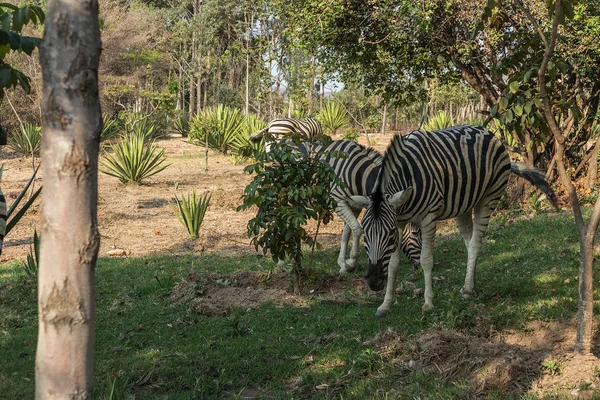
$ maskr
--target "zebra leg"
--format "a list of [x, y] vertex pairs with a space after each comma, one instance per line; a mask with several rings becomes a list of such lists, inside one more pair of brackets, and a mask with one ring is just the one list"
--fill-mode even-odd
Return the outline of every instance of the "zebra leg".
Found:
[[426, 219], [421, 222], [422, 245], [420, 262], [423, 270], [425, 287], [424, 294], [424, 304], [422, 307], [423, 310], [428, 310], [433, 308], [433, 299], [434, 295], [432, 285], [433, 256], [432, 251], [435, 239], [436, 227], [436, 223], [433, 217], [426, 217]]
[[350, 225], [344, 222], [344, 226], [342, 234], [340, 249], [339, 255], [337, 261], [337, 263], [340, 268], [339, 273], [342, 274], [349, 272], [346, 266], [346, 254], [349, 240], [351, 231]]
[[[362, 228], [357, 219], [357, 215], [360, 213], [360, 209], [355, 209], [351, 207], [344, 201], [338, 201], [338, 205], [336, 208], [336, 212], [344, 222], [344, 229], [342, 235], [342, 239], [339, 256], [338, 257], [338, 265], [340, 268], [339, 274], [344, 274], [353, 271], [356, 266], [356, 259], [358, 254], [360, 237], [362, 234]], [[350, 233], [352, 233], [352, 245], [349, 257], [347, 260], [346, 255]]]
[[464, 297], [469, 297], [473, 294], [476, 270], [476, 263], [481, 244], [486, 231], [493, 208], [491, 208], [487, 205], [477, 205], [474, 210], [473, 231], [471, 239], [468, 248], [468, 260], [464, 286], [462, 292]]
[[[396, 278], [397, 276], [401, 250], [399, 246], [391, 256], [389, 261], [388, 268], [388, 275], [387, 282], [386, 291], [383, 303], [379, 306], [376, 312], [376, 317], [382, 317], [389, 313], [391, 307], [395, 300], [396, 295], [395, 291], [396, 287]], [[403, 232], [404, 226], [398, 228], [400, 233]]]
[[463, 237], [467, 251], [469, 248], [469, 244], [471, 240], [473, 228], [473, 220], [472, 216], [473, 212], [471, 209], [469, 212], [463, 214], [456, 217], [455, 220], [456, 225], [460, 233]]

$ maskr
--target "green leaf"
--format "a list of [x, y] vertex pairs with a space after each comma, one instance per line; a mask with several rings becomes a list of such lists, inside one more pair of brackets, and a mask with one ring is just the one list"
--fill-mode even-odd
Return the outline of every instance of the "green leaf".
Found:
[[502, 97], [500, 100], [499, 105], [499, 110], [502, 111], [506, 109], [508, 105], [508, 99], [506, 97]]
[[5, 88], [9, 86], [11, 82], [12, 69], [4, 67], [0, 69], [0, 89]]
[[495, 104], [492, 108], [490, 112], [491, 117], [495, 117], [494, 118], [498, 115], [498, 111], [499, 105], [497, 104]]
[[14, 32], [9, 32], [8, 34], [9, 38], [9, 42], [12, 50], [17, 50], [21, 48], [21, 37], [18, 33]]
[[533, 101], [526, 101], [524, 105], [524, 110], [525, 114], [529, 114], [531, 112], [533, 103], [531, 102]]
[[569, 0], [563, 0], [562, 3], [564, 15], [569, 19], [572, 20], [574, 17], [574, 10], [573, 6]]
[[513, 109], [516, 116], [522, 116], [523, 112], [523, 105], [521, 104], [516, 104]]
[[530, 80], [532, 73], [533, 75], [533, 71], [534, 70], [530, 69], [524, 75], [523, 81], [526, 83]]
[[513, 112], [511, 110], [507, 110], [504, 114], [503, 116], [506, 123], [511, 123], [513, 120]]
[[518, 81], [514, 81], [509, 84], [509, 90], [514, 94], [518, 92], [520, 84]]

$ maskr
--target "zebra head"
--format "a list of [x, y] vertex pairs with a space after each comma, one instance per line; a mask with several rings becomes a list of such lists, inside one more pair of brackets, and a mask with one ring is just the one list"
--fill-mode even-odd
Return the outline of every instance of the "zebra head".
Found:
[[364, 233], [364, 241], [368, 256], [368, 268], [365, 278], [370, 288], [375, 291], [381, 291], [385, 286], [388, 275], [388, 268], [391, 256], [398, 248], [400, 241], [397, 219], [397, 211], [412, 195], [413, 189], [411, 187], [391, 195], [378, 191], [374, 192], [370, 197], [352, 196], [354, 201], [367, 207], [362, 222]]

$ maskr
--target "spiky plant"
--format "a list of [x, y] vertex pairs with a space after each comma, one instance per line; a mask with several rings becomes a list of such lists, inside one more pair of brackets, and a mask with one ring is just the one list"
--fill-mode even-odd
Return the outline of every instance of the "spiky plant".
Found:
[[244, 118], [239, 109], [229, 107], [219, 104], [218, 106], [210, 108], [204, 111], [192, 121], [189, 135], [192, 141], [201, 145], [208, 142], [208, 147], [219, 151], [225, 154], [236, 147], [236, 143], [240, 140], [240, 136], [243, 135], [242, 129]]
[[177, 218], [181, 224], [185, 227], [189, 237], [193, 239], [197, 238], [208, 207], [210, 202], [211, 195], [208, 191], [204, 196], [198, 196], [194, 189], [192, 193], [188, 193], [187, 196], [181, 194], [181, 199], [175, 194], [175, 205], [172, 207]]
[[189, 133], [190, 129], [190, 122], [189, 118], [187, 114], [182, 114], [182, 115], [175, 119], [173, 123], [173, 129], [178, 133], [182, 135], [182, 137], [187, 137]]
[[453, 126], [454, 124], [453, 118], [451, 114], [444, 110], [440, 110], [432, 115], [422, 127], [427, 131], [434, 131], [444, 129]]
[[151, 122], [148, 118], [141, 118], [143, 119], [134, 120], [127, 123], [125, 128], [128, 135], [139, 135], [143, 136], [145, 141], [151, 141], [159, 137], [161, 135], [156, 128], [156, 125]]
[[233, 147], [233, 152], [241, 158], [247, 158], [253, 155], [255, 151], [264, 151], [264, 142], [254, 143], [250, 141], [250, 135], [255, 132], [263, 129], [267, 126], [267, 122], [265, 120], [254, 114], [248, 114], [244, 119], [241, 129], [241, 133], [234, 142]]
[[[17, 212], [17, 209], [32, 185], [38, 170], [39, 170], [39, 165], [34, 171], [28, 182], [8, 209], [7, 212], [7, 217], [5, 235], [7, 235], [21, 219], [38, 197], [42, 190], [41, 186], [34, 192]], [[3, 166], [0, 166], [0, 181], [1, 179], [3, 170]]]
[[119, 133], [119, 128], [118, 121], [113, 118], [103, 118], [103, 127], [101, 132], [100, 141], [103, 142], [118, 137]]
[[32, 277], [36, 277], [38, 272], [39, 266], [39, 255], [40, 241], [40, 237], [35, 229], [34, 230], [33, 243], [30, 243], [30, 250], [27, 255], [27, 259], [23, 263], [22, 267], [27, 276]]
[[349, 124], [350, 120], [346, 111], [339, 103], [331, 101], [325, 104], [320, 112], [317, 116], [317, 118], [321, 123], [325, 133], [330, 134], [335, 133], [339, 129], [345, 128]]
[[8, 140], [8, 146], [13, 150], [21, 155], [28, 156], [38, 155], [41, 147], [42, 128], [32, 123], [27, 123], [20, 129], [14, 132]]
[[150, 177], [164, 170], [169, 165], [163, 165], [166, 159], [163, 149], [158, 148], [153, 142], [145, 143], [145, 135], [141, 130], [140, 132], [129, 134], [110, 146], [113, 154], [106, 152], [104, 160], [101, 163], [101, 171], [107, 174], [118, 178], [123, 183], [135, 182], [139, 184], [145, 179]]

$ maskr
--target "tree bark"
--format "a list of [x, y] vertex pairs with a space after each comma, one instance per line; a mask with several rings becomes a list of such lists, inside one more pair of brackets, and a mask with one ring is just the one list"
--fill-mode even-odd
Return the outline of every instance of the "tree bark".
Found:
[[36, 399], [92, 399], [93, 351], [95, 336], [95, 305], [94, 272], [100, 241], [97, 226], [97, 185], [99, 140], [102, 124], [98, 87], [98, 69], [101, 47], [97, 0], [48, 0], [43, 42], [40, 48], [40, 61], [43, 73], [43, 128], [42, 151], [44, 195], [42, 199], [40, 264], [38, 282], [38, 338], [36, 356]]
[[[195, 89], [194, 74], [190, 72], [189, 85], [189, 107], [188, 111], [190, 121], [194, 116], [194, 110], [196, 105], [195, 102]], [[196, 51], [195, 47], [196, 45], [195, 36], [195, 32], [192, 33], [191, 50], [191, 61], [190, 65], [193, 65], [196, 55]]]
[[381, 135], [384, 135], [386, 130], [387, 118], [387, 112], [388, 108], [387, 105], [384, 105], [382, 120], [381, 133]]

